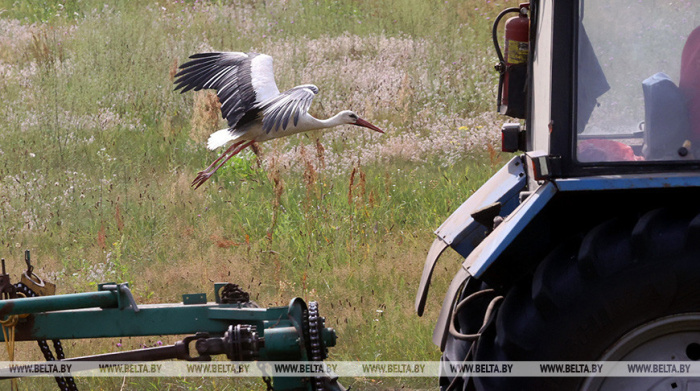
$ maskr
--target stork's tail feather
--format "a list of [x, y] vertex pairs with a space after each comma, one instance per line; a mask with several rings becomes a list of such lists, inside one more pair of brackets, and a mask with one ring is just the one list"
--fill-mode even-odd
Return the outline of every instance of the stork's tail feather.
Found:
[[225, 145], [227, 143], [238, 138], [238, 136], [231, 132], [229, 128], [225, 128], [227, 129], [222, 129], [210, 135], [207, 145], [208, 149], [213, 150]]

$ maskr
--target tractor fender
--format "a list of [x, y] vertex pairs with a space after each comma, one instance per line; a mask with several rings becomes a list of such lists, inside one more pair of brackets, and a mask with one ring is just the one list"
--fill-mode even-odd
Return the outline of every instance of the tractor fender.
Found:
[[[502, 255], [526, 229], [530, 229], [534, 219], [547, 207], [554, 198], [578, 193], [595, 194], [599, 195], [622, 191], [637, 190], [637, 195], [642, 194], [638, 190], [668, 189], [677, 188], [681, 189], [700, 188], [700, 174], [692, 172], [679, 172], [675, 173], [601, 176], [557, 179], [543, 182], [519, 205], [485, 238], [470, 252], [454, 277], [445, 296], [439, 317], [433, 333], [433, 342], [443, 350], [447, 339], [449, 322], [452, 316], [452, 311], [460, 294], [471, 282], [480, 283], [489, 269], [508, 260]], [[593, 209], [591, 213], [599, 213]]]
[[435, 231], [437, 237], [433, 243], [427, 255], [415, 303], [415, 309], [419, 316], [423, 315], [431, 278], [437, 260], [447, 247], [451, 247], [462, 256], [467, 257], [484, 238], [491, 227], [487, 227], [474, 220], [473, 213], [496, 203], [500, 204], [500, 216], [508, 216], [518, 205], [520, 192], [524, 190], [527, 180], [522, 157], [514, 157], [471, 196]]
[[433, 335], [433, 342], [443, 350], [445, 343], [449, 324], [456, 299], [467, 281], [472, 277], [478, 279], [491, 266], [495, 263], [503, 252], [546, 206], [558, 191], [557, 186], [551, 182], [545, 182], [533, 192], [514, 210], [483, 240], [468, 255], [453, 279], [447, 291]]

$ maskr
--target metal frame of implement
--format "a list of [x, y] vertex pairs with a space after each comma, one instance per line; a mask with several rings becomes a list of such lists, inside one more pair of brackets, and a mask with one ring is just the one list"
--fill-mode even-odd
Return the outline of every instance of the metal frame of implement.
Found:
[[[66, 359], [65, 361], [149, 361], [171, 359], [206, 361], [211, 359], [211, 355], [224, 354], [232, 361], [268, 360], [273, 361], [313, 361], [310, 352], [308, 325], [309, 309], [302, 298], [293, 298], [287, 307], [259, 308], [252, 302], [226, 303], [219, 294], [229, 283], [214, 283], [215, 302], [207, 302], [205, 293], [183, 295], [183, 303], [137, 305], [126, 283], [100, 283], [96, 292], [43, 296], [0, 300], [0, 320], [15, 315], [29, 315], [18, 320], [15, 333], [15, 341], [168, 335], [190, 335], [174, 345]], [[344, 390], [337, 380], [326, 375], [325, 378], [277, 377], [272, 379], [275, 390], [313, 390], [317, 389]], [[336, 345], [336, 332], [322, 323], [317, 332], [325, 356], [325, 349]], [[195, 356], [190, 355], [191, 351], [197, 352]], [[3, 271], [3, 278], [9, 278]]]

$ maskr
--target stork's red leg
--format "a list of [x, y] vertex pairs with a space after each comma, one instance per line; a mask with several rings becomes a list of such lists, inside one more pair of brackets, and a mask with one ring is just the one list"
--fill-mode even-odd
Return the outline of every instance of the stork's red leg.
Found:
[[214, 172], [210, 170], [220, 161], [220, 160], [228, 155], [233, 150], [240, 145], [246, 141], [244, 140], [233, 143], [231, 146], [230, 146], [212, 163], [208, 167], [203, 170], [199, 172], [195, 180], [191, 184], [191, 186], [194, 186], [198, 179], [203, 176], [209, 177]]
[[213, 167], [223, 158], [228, 154], [236, 147], [245, 142], [245, 140], [241, 140], [243, 141], [236, 142], [233, 144], [228, 148], [211, 164], [205, 169], [201, 172], [207, 172]]
[[[191, 185], [196, 189], [200, 186], [206, 181], [221, 167], [226, 163], [229, 159], [237, 154], [247, 147], [253, 144], [255, 141], [250, 141], [243, 143], [243, 142], [233, 145], [221, 156], [209, 167], [204, 171], [199, 172], [197, 176], [194, 180]], [[211, 167], [224, 157], [235, 145], [236, 147], [225, 159], [214, 168], [210, 171]]]

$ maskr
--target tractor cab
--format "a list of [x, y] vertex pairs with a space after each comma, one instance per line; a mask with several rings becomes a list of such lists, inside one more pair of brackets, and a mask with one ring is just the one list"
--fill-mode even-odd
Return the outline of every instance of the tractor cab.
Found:
[[[700, 14], [694, 2], [681, 0], [660, 3], [650, 0], [635, 2], [596, 0], [582, 0], [569, 2], [535, 1], [520, 6], [518, 19], [529, 15], [528, 68], [522, 88], [503, 88], [502, 92], [511, 95], [509, 101], [525, 102], [525, 109], [515, 116], [525, 120], [524, 129], [516, 129], [511, 125], [504, 129], [504, 151], [541, 151], [548, 157], [539, 159], [547, 166], [537, 173], [542, 177], [567, 177], [685, 170], [698, 167], [700, 160]], [[506, 24], [506, 64], [500, 67], [505, 79], [515, 66], [510, 65], [508, 48], [513, 47]], [[508, 106], [499, 101], [499, 111], [508, 114]]]

